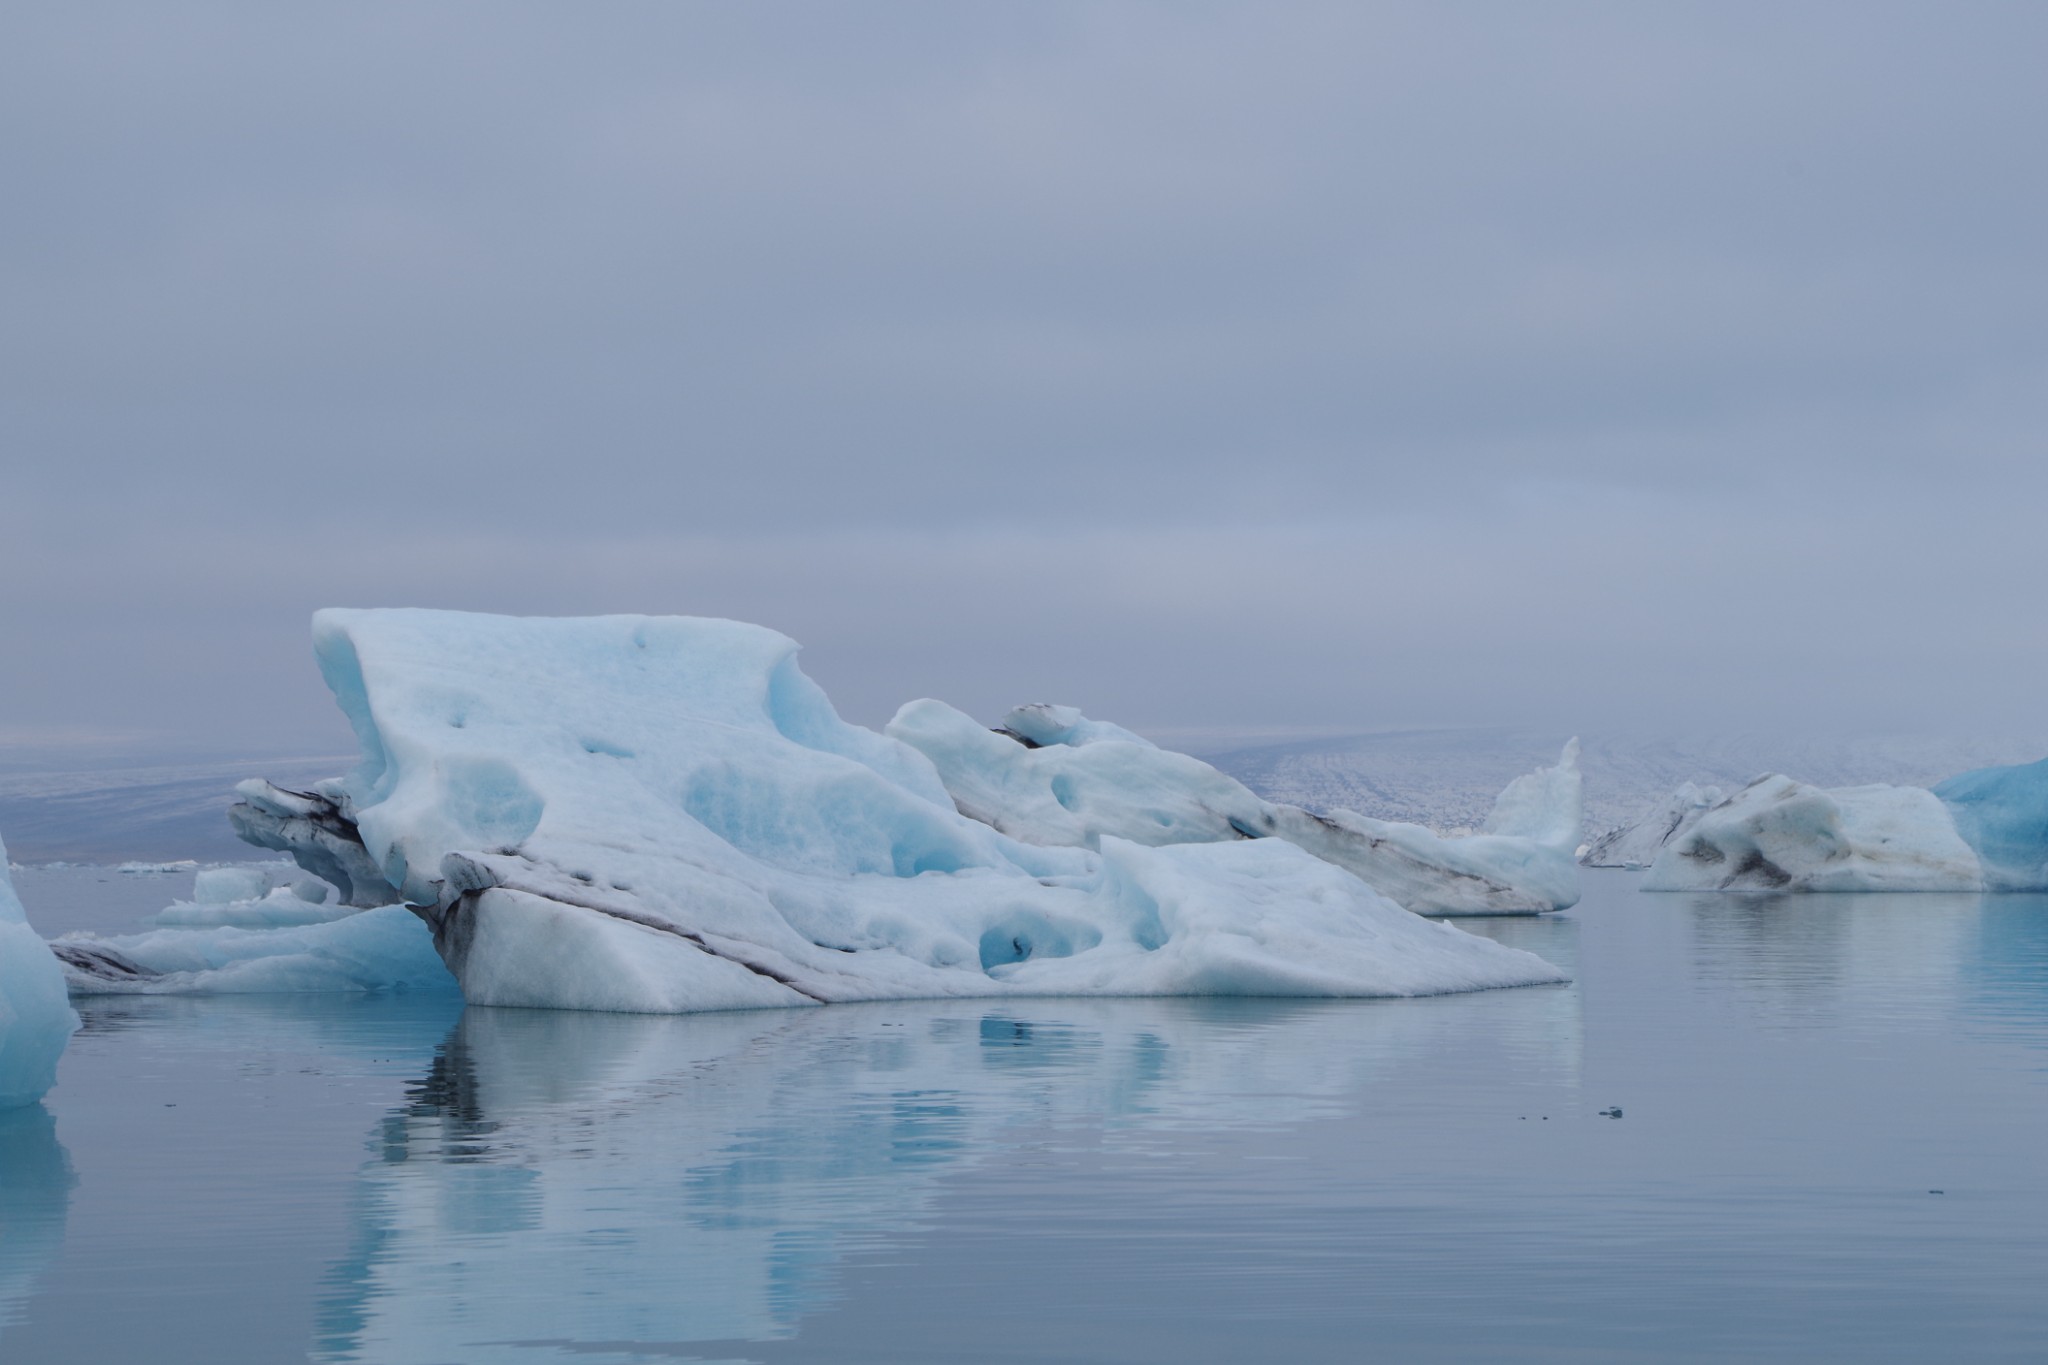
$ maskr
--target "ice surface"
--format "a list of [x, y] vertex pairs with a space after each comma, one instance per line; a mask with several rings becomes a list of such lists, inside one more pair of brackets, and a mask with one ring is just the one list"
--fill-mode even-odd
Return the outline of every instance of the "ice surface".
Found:
[[1961, 836], [1947, 807], [1930, 791], [1913, 787], [1872, 786], [1820, 789], [1774, 774], [1761, 778], [1699, 816], [1689, 831], [1671, 840], [1657, 856], [1643, 885], [1646, 890], [1925, 891], [1974, 890], [1983, 885], [1978, 858]]
[[62, 972], [48, 947], [29, 925], [24, 910], [12, 887], [4, 842], [0, 844], [0, 1110], [38, 1102], [54, 1083], [57, 1063], [71, 1035], [81, 1023], [68, 1002]]
[[[517, 619], [442, 612], [328, 610], [315, 615], [315, 653], [363, 749], [359, 768], [310, 795], [246, 786], [239, 821], [307, 861], [307, 849], [368, 868], [418, 909], [471, 1003], [666, 1013], [891, 998], [1041, 994], [1411, 995], [1562, 980], [1542, 959], [1406, 914], [1355, 877], [1280, 840], [1155, 848], [1106, 836], [1096, 849], [1034, 846], [961, 815], [929, 759], [899, 740], [846, 724], [796, 663], [795, 642], [759, 626], [696, 618]], [[1069, 752], [1139, 748], [1101, 736]]]
[[[73, 995], [122, 994], [232, 994], [453, 989], [454, 984], [434, 948], [431, 935], [419, 918], [403, 906], [343, 912], [344, 917], [323, 923], [250, 927], [169, 927], [121, 937], [70, 933], [49, 945], [62, 962], [64, 980]], [[311, 910], [284, 891], [273, 896]]]
[[1701, 787], [1689, 781], [1649, 807], [1630, 823], [1613, 829], [1591, 841], [1580, 861], [1588, 866], [1640, 869], [1650, 867], [1665, 844], [1686, 834], [1707, 810], [1722, 801], [1725, 795], [1719, 787]]
[[1943, 781], [1932, 790], [1950, 811], [1958, 830], [1979, 856], [1986, 888], [2003, 891], [2048, 890], [2048, 759], [2030, 764], [1974, 770]]
[[1106, 740], [1152, 747], [1152, 742], [1118, 725], [1089, 719], [1076, 708], [1038, 702], [1014, 708], [1004, 718], [1000, 731], [1023, 741], [1030, 747], [1061, 746], [1077, 747]]
[[942, 702], [921, 699], [899, 709], [886, 732], [930, 758], [958, 810], [1016, 839], [1039, 845], [1098, 848], [1105, 837], [1156, 846], [1280, 838], [1343, 868], [1411, 911], [1445, 915], [1528, 914], [1564, 908], [1578, 899], [1575, 849], [1579, 838], [1581, 792], [1574, 741], [1556, 765], [1515, 779], [1500, 795], [1481, 835], [1444, 838], [1420, 826], [1382, 822], [1343, 810], [1324, 816], [1264, 799], [1206, 762], [1154, 746], [1113, 725], [1090, 721], [1074, 708], [1039, 705], [1014, 709], [994, 731]]

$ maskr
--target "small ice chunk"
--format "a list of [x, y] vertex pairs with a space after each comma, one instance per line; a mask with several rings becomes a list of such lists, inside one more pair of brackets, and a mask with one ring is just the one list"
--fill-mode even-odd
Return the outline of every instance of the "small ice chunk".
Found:
[[195, 875], [193, 901], [203, 905], [222, 905], [234, 902], [257, 900], [266, 895], [271, 886], [269, 874], [264, 869], [245, 866], [229, 866], [203, 869]]

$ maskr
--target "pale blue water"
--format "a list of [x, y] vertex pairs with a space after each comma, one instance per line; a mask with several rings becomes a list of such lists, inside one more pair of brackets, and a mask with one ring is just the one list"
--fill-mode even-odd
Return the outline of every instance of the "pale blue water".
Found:
[[2042, 1360], [2048, 1351], [2048, 898], [2010, 896], [1736, 898], [1637, 895], [1632, 874], [1591, 874], [1583, 906], [1563, 917], [1473, 925], [1573, 969], [1577, 985], [1405, 1002], [1070, 1002], [869, 1006], [663, 1020], [472, 1009], [451, 1001], [141, 1000], [91, 1007], [46, 1108], [0, 1121], [0, 1360], [34, 1362], [1010, 1362], [1797, 1360]]

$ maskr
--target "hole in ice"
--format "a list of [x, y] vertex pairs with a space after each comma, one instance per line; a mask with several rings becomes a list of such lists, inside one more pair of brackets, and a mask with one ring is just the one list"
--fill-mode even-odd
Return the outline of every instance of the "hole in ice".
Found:
[[979, 940], [979, 958], [984, 971], [1029, 960], [1035, 957], [1065, 957], [1096, 946], [1101, 940], [1101, 933], [1090, 926], [1059, 924], [1045, 916], [1031, 912], [1019, 912], [987, 928]]
[[1078, 803], [1078, 796], [1070, 774], [1060, 773], [1051, 778], [1051, 794], [1059, 805], [1069, 811], [1076, 810]]
[[597, 755], [605, 755], [620, 758], [631, 758], [635, 756], [632, 750], [602, 739], [585, 738], [580, 741], [581, 746], [586, 753]]

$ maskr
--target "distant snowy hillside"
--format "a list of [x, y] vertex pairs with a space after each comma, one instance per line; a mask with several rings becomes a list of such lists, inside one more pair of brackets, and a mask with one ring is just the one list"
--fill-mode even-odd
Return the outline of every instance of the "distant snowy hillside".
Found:
[[344, 771], [356, 761], [352, 755], [193, 757], [142, 754], [123, 760], [48, 751], [0, 750], [0, 829], [6, 829], [13, 858], [23, 862], [201, 859], [239, 861], [249, 857], [249, 848], [236, 837], [225, 816], [237, 782], [260, 770], [284, 782], [308, 782]]
[[[1202, 757], [1270, 800], [1326, 811], [1345, 807], [1379, 819], [1409, 821], [1441, 830], [1477, 828], [1503, 782], [1552, 759], [1569, 732], [1474, 728], [1402, 731], [1198, 751]], [[1876, 783], [1927, 786], [1972, 768], [2034, 761], [2048, 754], [2048, 735], [1962, 740], [1909, 736], [1787, 739], [1756, 734], [1673, 740], [1587, 732], [1581, 734], [1587, 838], [1633, 821], [1684, 781], [1736, 790], [1767, 771], [1792, 773], [1819, 787]]]

